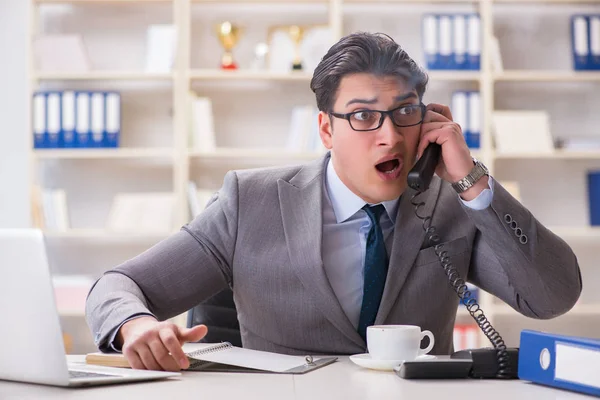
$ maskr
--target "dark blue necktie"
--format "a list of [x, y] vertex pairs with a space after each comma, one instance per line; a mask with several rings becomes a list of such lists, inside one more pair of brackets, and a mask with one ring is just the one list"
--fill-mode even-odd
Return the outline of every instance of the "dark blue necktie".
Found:
[[358, 327], [358, 332], [365, 341], [366, 339], [366, 330], [368, 326], [373, 325], [379, 308], [383, 292], [388, 269], [388, 258], [385, 246], [382, 230], [379, 223], [380, 216], [385, 210], [384, 206], [380, 204], [375, 206], [366, 205], [363, 207], [370, 219], [371, 225], [367, 238], [366, 251], [364, 270], [364, 279], [363, 298]]

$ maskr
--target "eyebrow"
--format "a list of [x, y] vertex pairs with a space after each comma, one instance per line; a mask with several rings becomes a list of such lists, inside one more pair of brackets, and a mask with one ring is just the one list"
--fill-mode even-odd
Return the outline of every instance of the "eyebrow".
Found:
[[[351, 100], [346, 103], [346, 107], [352, 104], [360, 103], [361, 104], [375, 104], [377, 101], [377, 97], [370, 99], [362, 99], [356, 98]], [[417, 96], [414, 92], [410, 92], [398, 96], [394, 98], [394, 101], [397, 102], [405, 100], [411, 98], [417, 98]]]

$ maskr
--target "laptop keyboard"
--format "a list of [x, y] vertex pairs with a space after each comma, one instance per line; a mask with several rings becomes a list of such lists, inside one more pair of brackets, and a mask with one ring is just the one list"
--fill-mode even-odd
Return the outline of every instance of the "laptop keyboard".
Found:
[[72, 378], [97, 378], [116, 377], [121, 375], [107, 374], [98, 373], [79, 371], [69, 370], [69, 377]]

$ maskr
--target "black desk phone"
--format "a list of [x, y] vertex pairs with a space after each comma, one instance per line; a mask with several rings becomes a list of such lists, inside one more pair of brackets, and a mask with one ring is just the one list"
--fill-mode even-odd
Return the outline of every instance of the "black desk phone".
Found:
[[423, 227], [428, 237], [429, 243], [433, 244], [441, 265], [448, 278], [451, 285], [479, 327], [494, 347], [488, 348], [463, 350], [453, 353], [450, 358], [430, 361], [405, 361], [396, 372], [400, 377], [407, 379], [416, 379], [431, 378], [436, 379], [459, 378], [490, 378], [511, 379], [518, 378], [518, 348], [507, 348], [502, 338], [485, 316], [477, 301], [468, 289], [463, 278], [461, 278], [440, 241], [440, 237], [436, 233], [436, 229], [431, 223], [432, 216], [421, 216], [418, 210], [426, 204], [415, 199], [428, 189], [441, 155], [441, 146], [432, 142], [425, 150], [407, 177], [408, 186], [417, 191], [410, 201], [415, 207], [415, 215], [423, 221]]

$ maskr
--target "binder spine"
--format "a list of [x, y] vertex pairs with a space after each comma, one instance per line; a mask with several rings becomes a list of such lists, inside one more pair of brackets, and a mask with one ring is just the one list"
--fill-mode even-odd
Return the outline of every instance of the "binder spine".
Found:
[[575, 70], [586, 70], [590, 69], [591, 62], [590, 61], [590, 33], [588, 19], [587, 15], [573, 15], [571, 19], [572, 53], [573, 51], [573, 65]]
[[590, 43], [590, 56], [591, 68], [595, 70], [600, 70], [600, 15], [594, 15], [590, 17], [589, 21]]
[[85, 148], [90, 147], [90, 94], [86, 92], [76, 92], [76, 146], [79, 148]]
[[46, 95], [42, 92], [36, 92], [33, 97], [33, 141], [33, 147], [37, 149], [46, 147], [47, 140], [46, 139], [46, 125], [47, 127], [46, 118]]
[[61, 126], [61, 96], [60, 92], [49, 92], [46, 99], [47, 103], [47, 124], [46, 128], [47, 134], [47, 140], [46, 147], [51, 148], [59, 148], [59, 142]]
[[119, 146], [119, 142], [121, 127], [121, 98], [119, 93], [111, 92], [106, 93], [105, 106], [105, 115], [106, 119], [105, 124], [105, 147], [115, 148]]
[[60, 142], [59, 146], [65, 148], [71, 148], [76, 147], [75, 127], [76, 123], [76, 117], [75, 94], [73, 91], [66, 91], [62, 93], [61, 102], [61, 114], [62, 112], [61, 125]]
[[430, 14], [424, 16], [422, 22], [422, 28], [423, 46], [427, 69], [437, 69], [439, 65], [439, 61], [438, 24], [438, 19], [436, 15]]
[[467, 144], [469, 148], [476, 149], [480, 149], [481, 125], [481, 106], [480, 95], [479, 91], [473, 91], [469, 93], [468, 100], [468, 104], [469, 134], [467, 138]]
[[98, 92], [94, 92], [91, 96], [91, 145], [96, 148], [100, 147], [104, 147], [105, 117], [105, 98], [104, 93]]
[[439, 15], [439, 62], [438, 69], [448, 70], [452, 69], [453, 51], [452, 24], [452, 16], [448, 15]]
[[481, 36], [480, 18], [479, 14], [471, 14], [468, 18], [467, 39], [468, 37], [467, 46], [468, 60], [466, 69], [473, 70], [480, 70], [481, 46]]
[[466, 69], [468, 65], [467, 61], [466, 52], [467, 46], [466, 23], [465, 15], [459, 15], [454, 15], [453, 24], [453, 42], [454, 56], [452, 66], [456, 69]]

